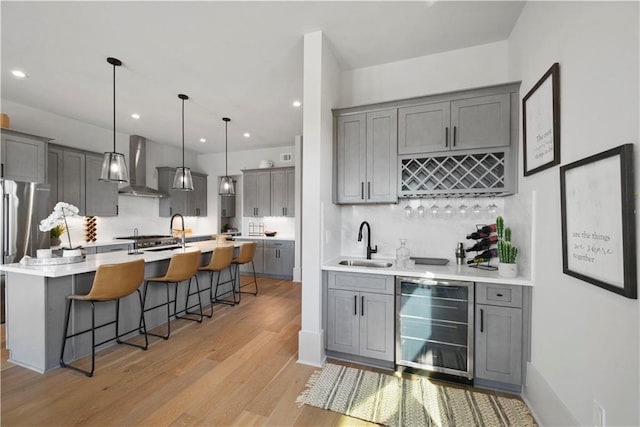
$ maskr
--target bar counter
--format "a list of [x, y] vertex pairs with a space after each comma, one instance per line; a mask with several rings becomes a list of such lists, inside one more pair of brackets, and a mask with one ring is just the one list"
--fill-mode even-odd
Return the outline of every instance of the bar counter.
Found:
[[[71, 264], [40, 266], [16, 264], [0, 265], [0, 269], [6, 272], [6, 346], [9, 352], [9, 362], [43, 373], [58, 368], [64, 328], [66, 297], [71, 294], [87, 294], [91, 288], [95, 272], [100, 265], [126, 262], [138, 259], [145, 259], [145, 277], [160, 276], [165, 273], [172, 255], [183, 250], [183, 248], [158, 251], [144, 251], [140, 254], [129, 254], [125, 251], [88, 255], [83, 262]], [[120, 332], [137, 329], [140, 313], [138, 297], [135, 292], [120, 301]], [[91, 350], [89, 333], [68, 340], [64, 360], [71, 361], [89, 355]], [[187, 243], [185, 251], [201, 250], [202, 254], [201, 265], [207, 265], [215, 248], [232, 245], [238, 249], [243, 242], [229, 242], [221, 243], [212, 240]], [[90, 327], [90, 304], [73, 304], [70, 322], [70, 330], [79, 331]], [[96, 303], [96, 326], [115, 319], [115, 302]], [[166, 301], [165, 285], [149, 284], [146, 308]], [[166, 322], [166, 309], [160, 308], [144, 314], [148, 331]], [[96, 330], [96, 343], [114, 336], [115, 327], [106, 327]], [[198, 272], [200, 289], [209, 289], [210, 272]], [[183, 308], [186, 295], [186, 282], [179, 285], [178, 310]], [[203, 307], [209, 306], [209, 292], [201, 292]], [[230, 274], [225, 269], [221, 281], [228, 280]], [[189, 306], [197, 302], [196, 296], [191, 296]], [[136, 336], [138, 332], [131, 332], [124, 340]], [[221, 292], [231, 289], [229, 284]], [[103, 346], [115, 345], [114, 341]], [[195, 279], [192, 283], [192, 292], [195, 285]], [[215, 286], [216, 277], [214, 273], [213, 281]], [[159, 339], [150, 336], [150, 340]]]

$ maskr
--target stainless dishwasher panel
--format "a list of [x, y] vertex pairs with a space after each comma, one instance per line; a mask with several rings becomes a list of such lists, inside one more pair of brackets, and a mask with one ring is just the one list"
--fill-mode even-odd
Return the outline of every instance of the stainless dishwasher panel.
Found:
[[451, 281], [397, 276], [396, 284], [396, 365], [443, 373], [473, 379], [474, 370], [473, 357], [474, 351], [473, 347], [474, 315], [473, 311], [474, 295], [474, 282]]

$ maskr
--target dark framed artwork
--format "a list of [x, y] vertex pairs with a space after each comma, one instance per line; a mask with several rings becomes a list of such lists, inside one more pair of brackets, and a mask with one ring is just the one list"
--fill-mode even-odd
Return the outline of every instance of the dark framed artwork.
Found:
[[560, 112], [559, 77], [559, 63], [554, 63], [551, 67], [525, 96], [522, 101], [523, 121], [523, 146], [524, 176], [528, 176], [549, 168], [560, 163]]
[[626, 144], [560, 167], [563, 262], [563, 273], [567, 274], [629, 298], [637, 299], [635, 202], [634, 195], [633, 144]]

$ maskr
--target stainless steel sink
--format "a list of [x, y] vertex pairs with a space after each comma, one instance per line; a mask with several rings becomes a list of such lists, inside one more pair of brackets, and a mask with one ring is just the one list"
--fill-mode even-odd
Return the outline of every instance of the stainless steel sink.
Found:
[[348, 266], [361, 267], [388, 268], [394, 265], [390, 262], [370, 260], [344, 260], [339, 262], [340, 265]]

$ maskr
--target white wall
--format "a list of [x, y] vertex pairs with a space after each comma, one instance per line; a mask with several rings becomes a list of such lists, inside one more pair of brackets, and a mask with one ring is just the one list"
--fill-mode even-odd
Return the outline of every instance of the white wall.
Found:
[[[606, 410], [606, 425], [640, 425], [639, 301], [628, 299], [562, 273], [560, 196], [559, 189], [559, 168], [555, 167], [526, 178], [520, 172], [519, 193], [514, 203], [528, 203], [535, 191], [534, 233], [535, 249], [535, 285], [533, 289], [532, 358], [529, 368], [525, 395], [543, 425], [592, 425], [592, 409], [594, 399]], [[625, 143], [635, 143], [635, 161], [638, 165], [639, 114], [639, 8], [637, 2], [528, 2], [509, 39], [509, 80], [522, 80], [521, 98], [555, 61], [560, 63], [561, 163], [566, 164]], [[640, 174], [636, 172], [636, 189], [640, 187]]]
[[352, 70], [344, 71], [341, 77], [341, 95], [338, 107], [347, 107], [441, 93], [502, 83], [507, 82], [507, 41], [493, 43], [390, 63]]

